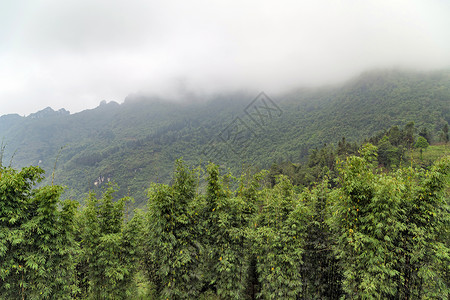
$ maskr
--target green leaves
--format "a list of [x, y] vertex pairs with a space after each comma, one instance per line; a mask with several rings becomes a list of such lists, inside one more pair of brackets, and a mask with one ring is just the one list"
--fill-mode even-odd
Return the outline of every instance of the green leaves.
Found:
[[347, 294], [355, 299], [400, 297], [405, 298], [435, 293], [442, 295], [448, 295], [448, 288], [443, 288], [441, 263], [449, 264], [436, 258], [444, 256], [435, 253], [435, 245], [440, 245], [441, 253], [445, 253], [449, 250], [441, 244], [438, 232], [444, 232], [444, 224], [448, 224], [448, 218], [444, 212], [447, 205], [440, 196], [448, 175], [448, 158], [436, 164], [430, 172], [411, 169], [400, 169], [389, 174], [375, 170], [365, 150], [362, 157], [350, 157], [341, 169], [341, 187], [331, 194], [334, 205], [330, 207], [332, 215], [328, 222], [334, 230], [336, 242], [335, 252], [341, 263], [344, 274], [343, 287]]
[[142, 234], [137, 227], [141, 221], [133, 218], [129, 225], [124, 223], [124, 205], [130, 198], [123, 198], [113, 201], [116, 190], [115, 186], [110, 186], [98, 199], [94, 194], [90, 194], [86, 200], [86, 206], [80, 215], [80, 245], [82, 250], [78, 264], [78, 269], [83, 270], [79, 279], [81, 296], [87, 296], [96, 298], [123, 299], [129, 296], [133, 287], [133, 277], [137, 268], [137, 260], [141, 252], [137, 244]]
[[27, 167], [18, 172], [10, 168], [1, 168], [0, 187], [0, 280], [0, 297], [10, 299], [17, 298], [18, 295], [32, 299], [44, 299], [51, 296], [57, 299], [70, 299], [75, 289], [74, 266], [74, 256], [76, 252], [76, 245], [74, 241], [72, 220], [77, 206], [74, 202], [69, 201], [61, 202], [59, 198], [63, 188], [56, 186], [45, 186], [37, 189], [32, 187], [42, 179], [43, 170], [37, 167]]
[[148, 279], [155, 285], [157, 295], [162, 298], [193, 299], [198, 297], [201, 286], [198, 266], [200, 262], [201, 248], [198, 242], [196, 233], [197, 219], [193, 210], [196, 193], [196, 184], [193, 173], [181, 161], [177, 161], [173, 186], [161, 185], [153, 185], [149, 191], [149, 198], [146, 234], [145, 239], [145, 250], [147, 254], [144, 259], [146, 265]]
[[42, 177], [42, 169], [31, 167], [16, 171], [9, 168], [0, 168], [0, 298], [59, 299], [83, 298], [128, 299], [136, 295], [145, 274], [154, 291], [154, 297], [164, 299], [195, 299], [209, 294], [224, 299], [299, 299], [337, 299], [341, 297], [356, 299], [447, 299], [449, 294], [450, 236], [449, 197], [450, 157], [444, 157], [427, 170], [406, 168], [389, 171], [376, 167], [377, 148], [369, 144], [360, 149], [360, 156], [352, 156], [336, 164], [339, 175], [334, 188], [326, 176], [316, 186], [299, 191], [286, 176], [272, 176], [271, 187], [265, 182], [267, 172], [235, 179], [229, 175], [221, 176], [217, 165], [209, 164], [204, 181], [179, 160], [171, 185], [153, 184], [149, 190], [148, 210], [144, 212], [136, 211], [130, 220], [124, 210], [129, 198], [115, 199], [116, 188], [112, 185], [99, 196], [89, 194], [84, 208], [78, 213], [75, 201], [59, 201], [63, 189], [58, 186], [33, 187]]
[[[205, 199], [202, 209], [200, 225], [201, 239], [205, 247], [205, 251], [203, 255], [205, 274], [205, 284], [215, 287], [218, 296], [224, 299], [243, 299], [247, 285], [249, 262], [249, 245], [246, 230], [250, 221], [252, 216], [251, 199], [257, 188], [257, 183], [253, 181], [253, 191], [246, 191], [242, 190], [241, 196], [233, 197], [224, 185], [224, 181], [230, 178], [220, 176], [218, 166], [210, 164], [207, 169], [207, 183]], [[249, 201], [242, 196], [244, 194], [249, 197]]]
[[278, 182], [273, 189], [264, 189], [261, 193], [261, 197], [264, 201], [262, 207], [262, 212], [257, 217], [254, 232], [252, 235], [253, 250], [256, 256], [256, 263], [258, 275], [258, 279], [261, 284], [260, 296], [266, 299], [296, 299], [302, 292], [302, 276], [301, 269], [304, 246], [304, 240], [306, 232], [307, 215], [307, 209], [305, 205], [299, 201], [298, 197], [294, 194], [293, 187], [287, 178], [279, 175]]

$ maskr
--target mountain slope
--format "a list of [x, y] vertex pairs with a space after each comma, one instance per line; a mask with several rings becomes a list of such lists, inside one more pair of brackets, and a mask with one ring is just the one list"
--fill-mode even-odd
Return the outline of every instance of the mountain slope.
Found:
[[176, 103], [136, 95], [128, 97], [123, 104], [102, 102], [98, 108], [70, 115], [65, 111], [56, 112], [48, 109], [26, 117], [10, 115], [0, 117], [0, 135], [7, 145], [4, 155], [4, 164], [15, 154], [12, 160], [15, 167], [40, 164], [47, 172], [49, 182], [56, 161], [55, 183], [66, 185], [69, 189], [66, 195], [80, 200], [83, 193], [101, 188], [108, 181], [117, 182], [121, 188], [120, 194], [135, 196], [137, 205], [144, 202], [146, 189], [152, 181], [169, 182], [174, 160], [182, 156], [189, 164], [196, 165], [211, 160], [220, 163], [236, 173], [249, 166], [268, 167], [276, 160], [302, 161], [310, 149], [328, 143], [335, 143], [344, 136], [349, 140], [361, 140], [393, 125], [403, 125], [413, 120], [418, 128], [427, 127], [436, 139], [441, 128], [450, 121], [450, 72], [415, 73], [390, 70], [365, 73], [341, 86], [316, 89], [301, 89], [271, 98], [262, 95], [253, 102], [255, 95], [244, 93], [224, 94], [188, 103]]

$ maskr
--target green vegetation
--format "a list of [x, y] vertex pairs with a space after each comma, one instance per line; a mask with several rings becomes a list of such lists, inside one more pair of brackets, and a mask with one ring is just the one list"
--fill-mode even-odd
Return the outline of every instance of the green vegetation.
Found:
[[[275, 162], [289, 161], [297, 164], [305, 162], [310, 152], [331, 144], [337, 145], [344, 136], [349, 143], [361, 143], [363, 139], [395, 126], [400, 130], [411, 121], [414, 121], [414, 135], [423, 135], [430, 144], [447, 141], [450, 118], [450, 71], [419, 73], [396, 71], [373, 71], [362, 75], [341, 86], [316, 89], [300, 89], [281, 95], [268, 94], [276, 101], [282, 112], [281, 116], [273, 115], [271, 119], [267, 117], [263, 127], [255, 126], [243, 111], [258, 93], [240, 93], [216, 95], [187, 104], [175, 104], [166, 101], [137, 95], [129, 96], [123, 104], [103, 102], [98, 108], [71, 115], [61, 112], [44, 111], [28, 117], [13, 115], [0, 117], [0, 136], [7, 146], [4, 155], [6, 166], [11, 161], [15, 168], [38, 164], [48, 173], [52, 173], [57, 159], [54, 183], [68, 187], [63, 197], [75, 199], [82, 202], [90, 191], [99, 193], [107, 182], [117, 182], [121, 187], [117, 194], [120, 198], [133, 194], [136, 206], [144, 208], [147, 196], [146, 191], [152, 182], [169, 183], [171, 169], [174, 161], [181, 157], [191, 166], [206, 165], [210, 160], [236, 174], [248, 167], [267, 169]], [[214, 140], [236, 117], [240, 117], [254, 132], [247, 131], [245, 148], [231, 141], [232, 150], [222, 140]], [[398, 164], [403, 150], [398, 146], [394, 130], [388, 139], [391, 146], [386, 142], [387, 152], [378, 156], [393, 165]], [[213, 139], [215, 147], [227, 154], [222, 158], [203, 154], [204, 147]], [[42, 184], [50, 184], [52, 178], [46, 178]]]
[[425, 149], [427, 150], [423, 152], [418, 149], [414, 149], [411, 153], [413, 162], [424, 166], [428, 166], [432, 164], [432, 163], [444, 155], [449, 155], [450, 153], [450, 144], [446, 143], [448, 144], [439, 144], [431, 145]]
[[[23, 119], [18, 116], [0, 117], [0, 129], [10, 133], [16, 131], [24, 136], [13, 162], [38, 159], [55, 173], [44, 179], [42, 167], [28, 166], [17, 170], [12, 166], [3, 166], [4, 158], [11, 156], [2, 146], [0, 155], [0, 299], [448, 299], [450, 295], [450, 144], [448, 138], [449, 73], [420, 74], [375, 72], [367, 74], [341, 88], [304, 92], [301, 100], [287, 97], [279, 104], [284, 110], [282, 118], [273, 118], [258, 136], [244, 145], [237, 143], [244, 151], [214, 158], [221, 164], [205, 163], [199, 145], [205, 145], [232, 120], [226, 116], [240, 114], [239, 101], [229, 105], [219, 101], [175, 106], [157, 102], [103, 103], [98, 109], [70, 116], [77, 129], [67, 125], [67, 112], [47, 110]], [[48, 149], [65, 142], [69, 145], [55, 152]], [[222, 151], [226, 144], [218, 140], [213, 146]], [[167, 166], [175, 161], [175, 170], [171, 177]], [[65, 200], [70, 194], [80, 201]], [[428, 96], [434, 99], [421, 106]], [[72, 142], [78, 134], [80, 143]], [[58, 155], [58, 162], [48, 159]], [[66, 193], [60, 183], [67, 183]]]
[[115, 191], [114, 187], [109, 187], [100, 198], [96, 198], [94, 194], [90, 194], [86, 200], [86, 205], [80, 213], [78, 223], [79, 228], [77, 234], [79, 238], [80, 253], [77, 265], [77, 274], [80, 289], [78, 295], [82, 297], [90, 294], [95, 299], [122, 299], [129, 298], [135, 288], [133, 278], [137, 268], [137, 260], [140, 255], [141, 243], [140, 229], [143, 221], [138, 214], [128, 222], [124, 222], [124, 206], [129, 199], [123, 198], [113, 202], [113, 195]]
[[2, 168], [0, 170], [0, 297], [4, 299], [65, 299], [71, 299], [71, 294], [76, 290], [75, 269], [76, 258], [79, 249], [74, 238], [74, 218], [77, 206], [74, 201], [59, 201], [62, 190], [60, 186], [46, 186], [33, 190], [33, 186], [42, 179], [43, 170], [37, 167], [27, 167], [18, 172], [10, 168]]
[[[367, 143], [357, 152], [336, 163], [336, 178], [326, 176], [318, 183], [300, 190], [284, 175], [275, 176], [275, 185], [267, 171], [238, 178], [220, 175], [218, 166], [210, 163], [204, 175], [201, 169], [192, 170], [178, 160], [171, 185], [155, 184], [149, 190], [148, 210], [127, 218], [126, 198], [113, 201], [115, 189], [112, 185], [98, 198], [90, 193], [83, 208], [77, 211], [75, 202], [59, 200], [62, 189], [58, 186], [32, 187], [41, 178], [42, 170], [37, 167], [28, 167], [19, 172], [3, 167], [0, 180], [0, 233], [2, 237], [0, 247], [0, 294], [3, 299], [133, 299], [139, 296], [149, 299], [196, 299], [200, 298], [239, 299], [293, 299], [302, 298], [335, 299], [341, 297], [355, 299], [447, 299], [449, 295], [449, 204], [450, 156], [444, 156], [428, 168], [400, 167], [390, 171], [378, 166], [377, 147]], [[203, 187], [198, 183], [203, 175], [206, 183]]]
[[373, 162], [376, 161], [376, 148], [370, 145], [361, 150], [362, 157], [348, 157], [340, 172], [340, 186], [331, 196], [333, 216], [327, 221], [337, 234], [335, 250], [344, 270], [343, 289], [351, 299], [385, 299], [391, 297], [409, 299], [420, 299], [424, 297], [441, 298], [448, 296], [445, 274], [441, 267], [447, 255], [446, 241], [440, 236], [448, 222], [448, 215], [446, 209], [446, 201], [435, 193], [444, 187], [443, 174], [448, 171], [448, 160], [439, 161], [428, 173], [410, 168], [398, 170], [390, 174], [374, 172]]

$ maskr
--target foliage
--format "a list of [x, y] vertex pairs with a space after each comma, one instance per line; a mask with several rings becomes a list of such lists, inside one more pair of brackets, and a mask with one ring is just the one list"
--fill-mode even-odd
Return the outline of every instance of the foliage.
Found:
[[416, 298], [424, 297], [430, 299], [447, 299], [450, 293], [447, 276], [450, 263], [450, 250], [448, 241], [441, 235], [450, 224], [448, 205], [448, 198], [445, 199], [444, 189], [448, 188], [450, 169], [450, 157], [448, 156], [437, 161], [429, 171], [409, 169], [403, 174], [405, 185], [407, 189], [406, 214], [406, 229], [403, 233], [401, 243], [404, 258], [400, 265], [400, 283], [399, 294], [405, 298], [409, 297]]
[[302, 293], [302, 278], [300, 268], [303, 262], [302, 257], [304, 249], [305, 229], [306, 228], [307, 212], [306, 206], [299, 202], [294, 192], [292, 185], [286, 177], [280, 175], [278, 183], [271, 189], [266, 189], [262, 191], [261, 195], [263, 202], [262, 211], [258, 216], [255, 223], [255, 228], [253, 236], [253, 250], [257, 256], [256, 264], [257, 264], [258, 279], [261, 284], [261, 288], [260, 297], [267, 299], [296, 299]]
[[218, 165], [210, 164], [207, 169], [207, 188], [198, 231], [203, 232], [202, 236], [202, 240], [205, 247], [204, 255], [205, 269], [205, 278], [208, 286], [212, 286], [216, 291], [217, 295], [223, 299], [243, 299], [247, 288], [247, 282], [249, 258], [248, 244], [245, 230], [248, 226], [249, 220], [253, 215], [254, 210], [252, 203], [247, 202], [241, 197], [233, 197], [232, 193], [224, 186], [224, 182], [229, 181], [230, 177], [220, 177]]
[[77, 253], [74, 234], [73, 218], [77, 204], [72, 201], [61, 202], [59, 198], [62, 192], [62, 188], [58, 186], [47, 186], [36, 189], [33, 186], [42, 179], [43, 170], [38, 167], [27, 167], [19, 171], [9, 168], [1, 167], [0, 172], [0, 298], [5, 299], [18, 299], [70, 299], [75, 290], [74, 257]]
[[140, 220], [134, 218], [125, 226], [123, 221], [124, 219], [124, 204], [131, 199], [123, 198], [114, 202], [113, 197], [116, 190], [112, 185], [102, 195], [99, 199], [95, 194], [91, 193], [86, 200], [86, 205], [81, 214], [81, 253], [80, 264], [85, 267], [87, 278], [81, 278], [81, 283], [87, 282], [88, 288], [87, 295], [80, 294], [81, 296], [95, 299], [123, 299], [129, 297], [131, 293], [133, 281], [132, 280], [136, 266], [138, 256], [138, 252], [137, 242], [141, 235], [139, 232]]
[[449, 137], [449, 126], [447, 122], [442, 129], [442, 131], [440, 133], [440, 141], [446, 143], [450, 140]]
[[425, 138], [421, 136], [419, 136], [415, 144], [415, 148], [417, 148], [426, 149], [429, 145], [429, 144]]
[[147, 225], [146, 248], [147, 257], [145, 257], [149, 280], [155, 285], [157, 297], [163, 299], [197, 299], [201, 288], [200, 268], [199, 267], [202, 248], [198, 241], [196, 230], [197, 216], [193, 210], [194, 200], [196, 196], [196, 183], [193, 173], [181, 161], [177, 161], [176, 171], [174, 177], [174, 182], [172, 186], [154, 184], [149, 191], [149, 201]]
[[448, 287], [445, 283], [444, 273], [441, 266], [449, 263], [448, 249], [437, 234], [448, 225], [448, 212], [446, 208], [447, 203], [442, 199], [442, 192], [449, 174], [449, 161], [448, 157], [435, 165], [430, 172], [423, 174], [423, 171], [411, 169], [400, 169], [392, 174], [378, 173], [373, 164], [377, 148], [367, 145], [361, 149], [361, 157], [350, 156], [340, 169], [340, 187], [331, 193], [334, 204], [331, 208], [332, 216], [328, 221], [334, 230], [336, 239], [335, 252], [342, 265], [344, 290], [350, 298], [359, 299], [421, 298], [425, 296], [433, 298], [444, 299], [448, 296]]
[[[132, 193], [138, 207], [145, 208], [146, 192], [149, 182], [170, 183], [173, 161], [182, 155], [189, 166], [196, 166], [210, 160], [227, 168], [235, 174], [239, 174], [243, 165], [253, 165], [258, 168], [268, 168], [274, 163], [289, 161], [297, 165], [305, 162], [310, 150], [322, 148], [324, 144], [335, 144], [338, 155], [353, 154], [357, 149], [338, 146], [343, 136], [353, 143], [395, 126], [387, 135], [392, 146], [399, 149], [392, 153], [394, 164], [398, 165], [398, 155], [404, 153], [400, 145], [407, 149], [416, 132], [405, 130], [405, 126], [413, 119], [417, 128], [428, 128], [429, 143], [448, 141], [450, 78], [448, 70], [425, 73], [418, 73], [393, 70], [380, 70], [365, 73], [339, 86], [297, 90], [281, 95], [271, 95], [282, 111], [281, 117], [268, 120], [267, 125], [260, 129], [247, 119], [244, 110], [256, 95], [245, 93], [230, 93], [178, 104], [140, 95], [131, 95], [121, 104], [113, 102], [105, 103], [94, 109], [70, 115], [46, 112], [42, 117], [10, 115], [0, 117], [0, 135], [8, 145], [4, 157], [7, 162], [13, 156], [13, 166], [18, 167], [37, 165], [48, 171], [53, 170], [58, 153], [63, 146], [55, 171], [55, 183], [67, 186], [64, 197], [82, 201], [90, 190], [99, 193], [108, 181], [120, 183], [121, 189], [116, 193], [119, 198]], [[233, 151], [227, 151], [223, 158], [204, 155], [205, 145], [214, 140], [238, 116], [242, 117], [254, 134], [246, 142], [246, 147], [231, 144]], [[302, 171], [293, 184], [307, 186], [316, 177], [322, 178], [326, 172], [323, 162], [316, 161], [313, 172]], [[218, 141], [214, 144], [220, 149], [229, 149], [230, 142]], [[44, 180], [43, 184], [50, 184], [51, 178]]]
[[[11, 168], [0, 167], [0, 299], [135, 299], [146, 297], [154, 299], [448, 299], [450, 271], [450, 187], [450, 160], [448, 144], [431, 145], [424, 154], [425, 158], [417, 163], [418, 148], [410, 149], [417, 137], [416, 144], [425, 143], [427, 138], [417, 133], [414, 124], [409, 122], [405, 127], [394, 126], [370, 138], [376, 145], [366, 144], [357, 151], [357, 144], [341, 139], [336, 148], [333, 144], [311, 150], [307, 160], [301, 163], [282, 161], [272, 164], [270, 171], [248, 172], [239, 178], [221, 174], [221, 168], [214, 164], [193, 170], [179, 159], [170, 184], [153, 183], [148, 191], [147, 211], [136, 211], [129, 216], [130, 199], [117, 197], [117, 188], [111, 183], [98, 198], [93, 192], [87, 196], [81, 209], [77, 213], [75, 201], [61, 201], [62, 187], [51, 185], [36, 186], [43, 178], [43, 170], [38, 167], [28, 167], [18, 171]], [[105, 131], [103, 137], [113, 139], [111, 132]]]
[[307, 226], [307, 235], [305, 241], [305, 249], [303, 257], [304, 262], [302, 267], [303, 285], [303, 297], [307, 299], [339, 299], [343, 293], [341, 284], [342, 278], [342, 270], [332, 250], [333, 242], [333, 237], [330, 225], [325, 222], [329, 219], [330, 195], [331, 192], [329, 180], [327, 178], [310, 189], [305, 189], [300, 196], [301, 201], [307, 205], [310, 212], [310, 216]]
[[402, 160], [402, 157], [404, 152], [402, 147], [395, 147], [390, 143], [389, 138], [390, 137], [385, 136], [378, 142], [377, 147], [378, 160], [379, 164], [390, 168], [398, 166]]

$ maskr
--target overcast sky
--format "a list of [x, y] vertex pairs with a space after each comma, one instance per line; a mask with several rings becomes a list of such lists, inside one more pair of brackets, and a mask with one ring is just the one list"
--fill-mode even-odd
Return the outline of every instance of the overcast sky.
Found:
[[253, 1], [213, 0], [165, 0], [161, 1], [137, 0], [0, 0], [0, 115], [11, 113], [28, 114], [49, 106], [55, 109], [65, 108], [73, 112], [95, 107], [103, 100], [121, 102], [128, 94], [138, 92], [176, 97], [179, 91], [192, 90], [204, 93], [233, 89], [249, 88], [274, 93], [293, 87], [338, 82], [373, 68], [398, 67], [425, 69], [450, 68], [450, 0], [401, 1], [367, 0]]

